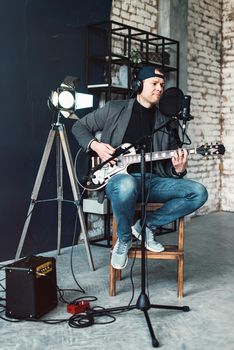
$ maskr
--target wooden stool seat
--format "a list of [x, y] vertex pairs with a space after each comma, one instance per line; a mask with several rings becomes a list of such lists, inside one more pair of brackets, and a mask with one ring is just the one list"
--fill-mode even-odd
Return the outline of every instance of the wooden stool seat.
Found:
[[[147, 250], [147, 259], [177, 260], [177, 292], [178, 298], [182, 298], [183, 294], [184, 256], [184, 217], [178, 219], [178, 226], [177, 230], [178, 236], [176, 245], [168, 245], [164, 246], [165, 250], [162, 252], [158, 253]], [[114, 269], [110, 262], [110, 280], [109, 293], [112, 297], [116, 295], [116, 280], [120, 280], [121, 276], [121, 270]], [[128, 257], [131, 258], [141, 259], [141, 246], [139, 243], [137, 246], [133, 243], [132, 247], [129, 250]], [[117, 229], [115, 217], [113, 215], [113, 222], [112, 245], [112, 250], [117, 240]], [[148, 211], [154, 211], [161, 207], [164, 204], [158, 203], [148, 203], [146, 209]], [[136, 212], [139, 217], [139, 212], [141, 212], [141, 207], [139, 203], [136, 206]]]

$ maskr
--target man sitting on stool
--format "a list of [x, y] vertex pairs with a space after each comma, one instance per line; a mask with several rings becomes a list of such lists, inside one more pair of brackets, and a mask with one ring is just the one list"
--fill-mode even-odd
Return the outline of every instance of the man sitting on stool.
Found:
[[[200, 183], [183, 178], [186, 174], [186, 168], [188, 156], [187, 150], [178, 148], [174, 134], [165, 128], [156, 133], [152, 134], [154, 130], [169, 119], [158, 110], [158, 104], [164, 88], [164, 75], [161, 69], [151, 66], [145, 66], [140, 69], [134, 82], [136, 97], [128, 100], [114, 100], [107, 102], [105, 106], [90, 113], [75, 123], [72, 130], [75, 137], [82, 148], [88, 151], [93, 149], [103, 162], [113, 156], [116, 149], [122, 143], [134, 143], [145, 135], [153, 135], [146, 139], [145, 148], [147, 152], [156, 151], [175, 150], [171, 159], [156, 161], [147, 163], [145, 179], [147, 198], [149, 202], [158, 202], [165, 204], [155, 211], [147, 213], [146, 220], [146, 248], [155, 252], [160, 252], [164, 250], [163, 245], [154, 239], [153, 231], [158, 227], [169, 224], [179, 218], [195, 211], [205, 203], [208, 196], [206, 188]], [[141, 176], [139, 163], [128, 166], [128, 173], [119, 173], [111, 177], [105, 187], [105, 192], [110, 201], [117, 225], [117, 232], [118, 238], [112, 253], [111, 264], [116, 269], [123, 269], [128, 263], [128, 251], [131, 246], [132, 234], [141, 240], [142, 225], [140, 220], [133, 224], [136, 202], [141, 200]], [[101, 141], [96, 140], [94, 134], [101, 130]], [[110, 161], [113, 165], [115, 160]]]

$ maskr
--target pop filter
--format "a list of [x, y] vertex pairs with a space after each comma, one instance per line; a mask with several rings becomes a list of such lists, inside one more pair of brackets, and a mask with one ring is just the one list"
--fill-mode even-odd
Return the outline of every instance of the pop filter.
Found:
[[172, 117], [178, 115], [178, 113], [182, 110], [184, 95], [182, 91], [178, 88], [174, 87], [172, 87], [165, 90], [162, 95], [159, 102], [159, 109], [161, 113], [169, 117]]

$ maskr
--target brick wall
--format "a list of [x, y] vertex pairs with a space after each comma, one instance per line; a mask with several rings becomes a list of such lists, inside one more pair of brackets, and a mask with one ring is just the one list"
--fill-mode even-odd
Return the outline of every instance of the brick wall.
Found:
[[[215, 1], [209, 0], [203, 1], [191, 0], [188, 5], [188, 93], [192, 96], [191, 105], [191, 113], [194, 117], [193, 121], [189, 122], [188, 132], [191, 138], [193, 145], [201, 145], [207, 142], [209, 144], [216, 141], [220, 141], [221, 137], [221, 69], [220, 65], [221, 51], [221, 34], [222, 24], [221, 20], [222, 8], [221, 0]], [[203, 183], [209, 191], [209, 198], [206, 204], [200, 209], [199, 213], [203, 213], [220, 209], [221, 189], [221, 176], [220, 169], [221, 161], [218, 159], [207, 159], [196, 156], [189, 161], [189, 177]]]
[[144, 0], [140, 1], [136, 0], [112, 0], [112, 7], [111, 20], [135, 27], [135, 28], [144, 30], [149, 31], [156, 34], [157, 28], [157, 0]]
[[234, 96], [233, 92], [234, 84], [234, 0], [223, 0], [223, 11], [222, 15], [223, 27], [222, 50], [222, 108], [221, 112], [222, 124], [222, 139], [226, 147], [226, 153], [223, 161], [222, 172], [222, 189], [221, 194], [222, 202], [222, 209], [228, 211], [234, 211], [234, 183], [233, 179], [234, 175], [234, 161], [233, 157], [234, 151]]

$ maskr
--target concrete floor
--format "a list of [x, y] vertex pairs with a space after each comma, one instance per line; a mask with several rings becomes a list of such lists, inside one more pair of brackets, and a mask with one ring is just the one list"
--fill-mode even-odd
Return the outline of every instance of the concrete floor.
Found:
[[[195, 218], [186, 224], [185, 257], [185, 295], [182, 301], [178, 300], [176, 294], [176, 261], [148, 261], [148, 280], [150, 300], [152, 304], [177, 305], [188, 305], [192, 311], [188, 312], [170, 310], [149, 309], [149, 314], [155, 334], [160, 344], [160, 348], [167, 350], [234, 350], [234, 334], [233, 330], [234, 318], [234, 256], [233, 252], [234, 240], [233, 228], [234, 220], [234, 213], [212, 213], [211, 214]], [[116, 321], [108, 325], [96, 325], [86, 328], [75, 329], [68, 326], [67, 322], [55, 325], [50, 325], [39, 322], [7, 322], [0, 319], [0, 350], [55, 350], [80, 349], [121, 350], [152, 349], [151, 339], [143, 312], [138, 310], [132, 310], [127, 312], [116, 315]], [[129, 276], [131, 261], [123, 273], [123, 279], [118, 286], [118, 293], [116, 297], [109, 297], [108, 293], [109, 259], [109, 249], [95, 246], [91, 247], [96, 271], [90, 271], [84, 245], [80, 245], [74, 248], [73, 264], [76, 277], [80, 284], [85, 290], [87, 295], [94, 295], [99, 299], [90, 306], [114, 307], [128, 304], [131, 297], [131, 285]], [[64, 249], [61, 255], [57, 257], [57, 277], [59, 288], [76, 288], [70, 267], [70, 249]], [[43, 317], [47, 319], [58, 318], [68, 318], [70, 314], [66, 313], [66, 306], [60, 302], [58, 307]], [[140, 292], [140, 264], [138, 260], [134, 265], [135, 302]], [[171, 233], [160, 237], [161, 242], [173, 242], [175, 234]], [[64, 294], [69, 301], [82, 295], [74, 291]], [[53, 252], [46, 255], [55, 256]], [[6, 276], [2, 270], [1, 277]]]

